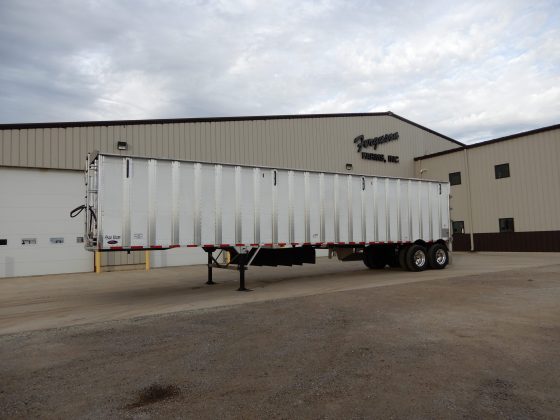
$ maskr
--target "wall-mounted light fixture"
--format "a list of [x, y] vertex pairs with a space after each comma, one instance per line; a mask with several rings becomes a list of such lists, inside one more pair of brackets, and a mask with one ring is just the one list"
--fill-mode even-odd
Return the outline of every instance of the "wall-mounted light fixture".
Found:
[[118, 141], [117, 145], [117, 149], [120, 150], [127, 150], [128, 148], [128, 143], [125, 141]]
[[346, 170], [350, 170], [349, 171], [353, 170], [353, 165], [351, 163], [347, 163], [346, 166]]

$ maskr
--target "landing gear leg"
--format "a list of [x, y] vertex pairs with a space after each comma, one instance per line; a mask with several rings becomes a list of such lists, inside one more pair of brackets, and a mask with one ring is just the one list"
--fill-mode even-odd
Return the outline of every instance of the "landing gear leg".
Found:
[[240, 278], [239, 286], [238, 291], [250, 291], [252, 290], [246, 288], [245, 285], [245, 272], [247, 268], [247, 265], [250, 264], [251, 260], [249, 260], [249, 255], [247, 254], [240, 254], [242, 255], [238, 255], [239, 259], [238, 263], [238, 267]]
[[247, 289], [245, 286], [245, 274], [246, 268], [244, 264], [239, 264], [238, 267], [239, 272], [240, 276], [239, 288], [236, 290], [241, 291], [251, 291], [251, 289]]
[[213, 261], [212, 256], [212, 252], [210, 249], [208, 252], [207, 250], [208, 260], [208, 265], [207, 263], [208, 269], [208, 278], [206, 284], [209, 285], [213, 285], [217, 283], [213, 282], [212, 275], [212, 267]]

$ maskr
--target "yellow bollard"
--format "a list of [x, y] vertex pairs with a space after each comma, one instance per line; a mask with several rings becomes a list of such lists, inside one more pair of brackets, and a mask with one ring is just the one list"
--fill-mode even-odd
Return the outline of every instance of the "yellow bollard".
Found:
[[101, 254], [99, 251], [95, 251], [94, 262], [95, 273], [101, 273]]
[[146, 271], [150, 271], [150, 251], [145, 251], [145, 269]]

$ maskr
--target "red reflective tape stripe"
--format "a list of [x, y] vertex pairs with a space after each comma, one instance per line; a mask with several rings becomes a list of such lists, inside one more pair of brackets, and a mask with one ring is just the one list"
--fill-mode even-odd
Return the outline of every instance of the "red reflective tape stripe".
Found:
[[220, 244], [220, 247], [230, 247], [230, 244], [224, 243], [225, 244]]
[[370, 245], [372, 245], [376, 244], [376, 242], [369, 242]]
[[194, 244], [191, 244], [187, 245], [187, 247], [196, 247], [199, 245]]
[[360, 245], [364, 245], [367, 243], [365, 242], [359, 242]]
[[264, 246], [271, 247], [274, 245], [271, 243], [265, 243]]
[[327, 242], [327, 245], [334, 245], [334, 242]]
[[311, 245], [311, 243], [309, 242], [304, 242], [303, 245]]
[[236, 246], [245, 246], [245, 244], [243, 243], [236, 243]]
[[316, 242], [315, 245], [318, 246], [323, 245], [323, 242]]
[[142, 249], [145, 247], [141, 246], [131, 246], [131, 249]]
[[355, 243], [357, 242], [348, 242], [348, 244], [353, 245], [357, 244]]
[[259, 246], [261, 244], [256, 243], [252, 243], [251, 245], [250, 243], [250, 246], [255, 247], [255, 246]]
[[214, 248], [214, 245], [212, 244], [206, 244], [202, 246], [205, 248]]
[[115, 250], [121, 250], [124, 248], [121, 246], [111, 246], [110, 249]]
[[177, 248], [181, 246], [177, 244], [172, 244], [174, 245], [169, 245], [169, 248]]
[[278, 245], [280, 246], [284, 246], [287, 244], [283, 242], [279, 242]]
[[343, 245], [346, 243], [344, 242], [337, 242], [338, 245]]
[[296, 246], [300, 244], [297, 242], [292, 242], [291, 244], [292, 246]]

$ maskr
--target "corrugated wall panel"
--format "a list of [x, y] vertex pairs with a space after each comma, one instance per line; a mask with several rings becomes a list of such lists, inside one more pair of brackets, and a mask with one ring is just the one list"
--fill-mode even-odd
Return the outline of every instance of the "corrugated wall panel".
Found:
[[[331, 171], [345, 171], [345, 163], [352, 163], [355, 172], [401, 176], [413, 176], [414, 170], [413, 157], [420, 155], [458, 147], [455, 144], [391, 116], [366, 116], [360, 117], [305, 118], [297, 119], [245, 120], [236, 121], [151, 124], [2, 130], [1, 141], [1, 165], [15, 166], [48, 167], [66, 169], [82, 169], [85, 154], [96, 150], [113, 153], [121, 153], [168, 158], [228, 162]], [[378, 153], [399, 155], [401, 164], [393, 164], [363, 160], [353, 144], [353, 139], [360, 134], [371, 137], [399, 130], [400, 136], [399, 141], [380, 145]], [[117, 151], [118, 140], [128, 141], [129, 149], [124, 152]], [[374, 152], [372, 148], [364, 151]]]
[[[478, 232], [499, 232], [498, 218], [513, 217], [516, 231], [543, 231], [560, 229], [560, 219], [554, 216], [560, 213], [560, 208], [553, 197], [560, 193], [560, 188], [554, 178], [556, 164], [550, 155], [554, 156], [554, 144], [559, 140], [551, 137], [550, 132], [537, 134], [526, 138], [513, 139], [509, 141], [490, 144], [486, 146], [469, 150], [469, 161], [471, 168], [471, 177], [477, 200], [482, 206], [473, 201], [473, 213]], [[503, 163], [510, 163], [510, 178], [495, 179], [494, 166]]]
[[44, 133], [44, 129], [37, 129], [39, 130], [35, 130], [35, 163], [37, 167], [44, 167], [43, 150], [44, 139], [43, 137]]
[[[456, 172], [461, 172], [462, 182], [460, 185], [455, 185], [450, 187], [450, 195], [451, 193], [450, 206], [452, 209], [450, 213], [452, 221], [463, 221], [465, 225], [465, 231], [470, 233], [470, 227], [468, 211], [468, 181], [465, 168], [464, 151], [458, 152], [416, 162], [416, 177], [421, 178], [441, 180], [446, 182], [449, 181], [449, 173]], [[426, 172], [420, 173], [421, 170]]]
[[[467, 149], [470, 175], [474, 232], [479, 233], [499, 233], [499, 218], [514, 217], [515, 232], [560, 231], [560, 169], [557, 162], [560, 155], [560, 130], [553, 130], [527, 136]], [[420, 169], [428, 169], [425, 178], [447, 180], [448, 173], [461, 170], [463, 185], [451, 187], [452, 219], [459, 220], [464, 217], [466, 229], [470, 231], [468, 224], [467, 211], [466, 173], [462, 156], [464, 151], [417, 161], [415, 174], [420, 175]], [[495, 179], [495, 165], [509, 163], [510, 169], [510, 178]]]
[[145, 252], [132, 252], [129, 254], [126, 252], [104, 252], [101, 256], [101, 265], [106, 267], [109, 266], [132, 265], [135, 264], [145, 264]]
[[21, 165], [19, 157], [19, 146], [20, 130], [15, 130], [11, 133], [10, 140], [10, 151], [11, 161], [10, 163], [14, 166], [19, 166]]

